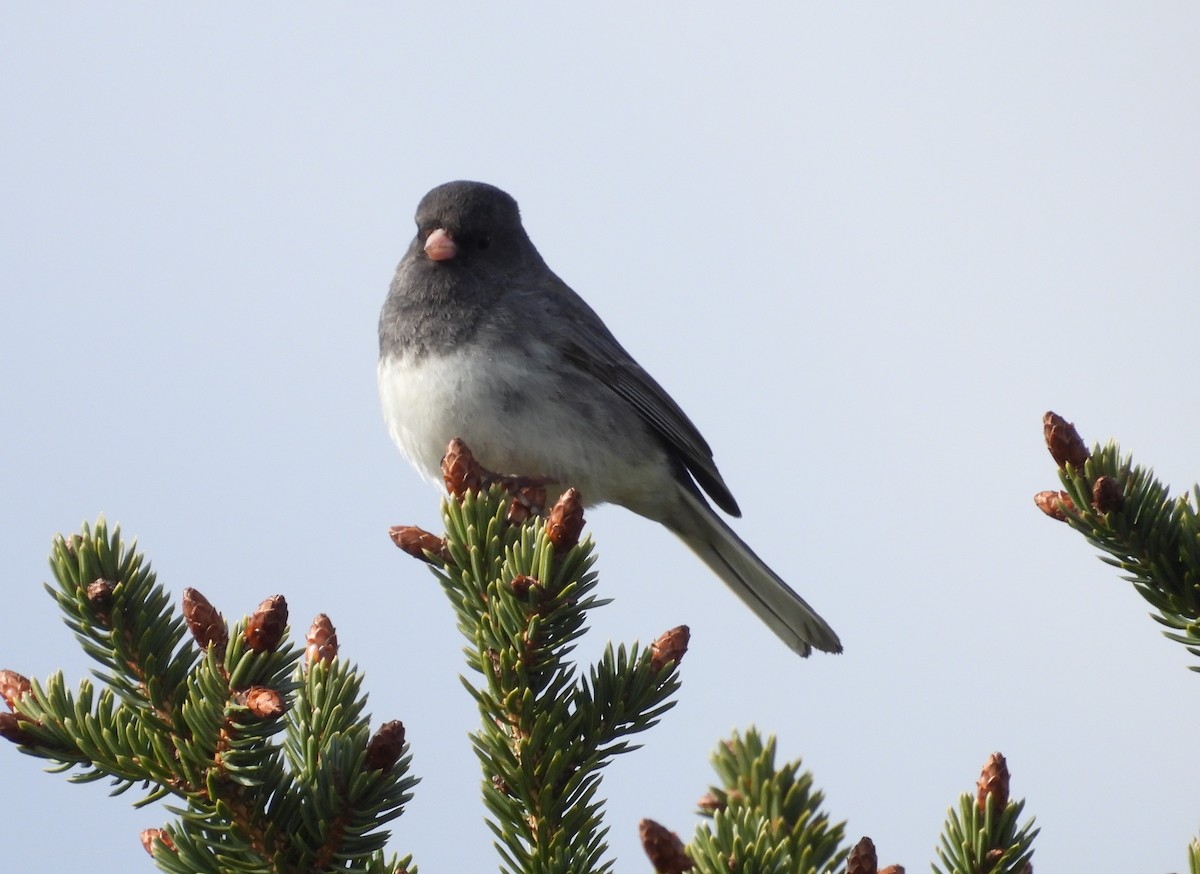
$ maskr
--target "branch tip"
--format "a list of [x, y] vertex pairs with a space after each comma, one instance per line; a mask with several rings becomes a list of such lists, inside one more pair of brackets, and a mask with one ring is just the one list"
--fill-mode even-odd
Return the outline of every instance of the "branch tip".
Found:
[[17, 672], [2, 668], [0, 672], [0, 694], [11, 711], [16, 712], [18, 701], [31, 691], [31, 683], [27, 678]]
[[986, 802], [989, 795], [993, 796], [995, 803], [994, 809], [997, 813], [1003, 810], [1009, 802], [1010, 780], [1010, 775], [1005, 758], [1001, 753], [995, 752], [990, 756], [982, 770], [977, 786], [977, 806], [982, 813], [986, 810]]
[[1068, 463], [1081, 472], [1090, 454], [1075, 426], [1054, 412], [1046, 412], [1043, 418], [1043, 426], [1045, 442], [1057, 465], [1063, 469]]
[[560, 497], [552, 509], [546, 522], [546, 530], [548, 538], [555, 547], [558, 554], [563, 554], [576, 546], [585, 523], [582, 499], [579, 492], [574, 488], [568, 488]]
[[27, 746], [36, 746], [40, 743], [25, 727], [28, 721], [11, 712], [0, 711], [0, 736], [15, 744]]
[[389, 771], [399, 760], [403, 753], [405, 738], [405, 730], [401, 721], [394, 720], [383, 723], [367, 744], [364, 766], [365, 770]]
[[396, 546], [409, 555], [422, 561], [431, 562], [426, 553], [431, 553], [444, 562], [449, 562], [450, 558], [443, 538], [415, 526], [392, 526], [389, 530], [389, 535]]
[[306, 645], [305, 653], [306, 663], [310, 665], [318, 661], [330, 661], [337, 656], [339, 645], [336, 630], [327, 614], [320, 613], [314, 619], [306, 635]]
[[651, 819], [643, 819], [639, 825], [639, 834], [644, 851], [658, 874], [679, 874], [692, 868], [694, 863], [687, 855], [683, 843], [676, 833], [671, 832], [665, 827]]
[[143, 846], [147, 853], [153, 857], [154, 853], [153, 847], [156, 840], [172, 852], [176, 852], [176, 848], [168, 833], [164, 830], [159, 828], [147, 828], [140, 833], [140, 839]]
[[206, 651], [210, 643], [219, 654], [224, 652], [228, 639], [228, 629], [223, 617], [201, 592], [191, 587], [184, 589], [182, 599], [182, 613], [192, 635], [198, 645]]
[[845, 874], [877, 874], [878, 864], [876, 849], [871, 839], [864, 835], [859, 841], [849, 852], [846, 862]]
[[286, 600], [283, 595], [275, 595], [263, 600], [249, 618], [244, 633], [245, 644], [252, 650], [258, 652], [274, 652], [282, 641], [287, 626], [288, 610]]
[[657, 674], [670, 662], [678, 666], [683, 656], [687, 650], [690, 639], [690, 628], [685, 625], [680, 625], [665, 632], [651, 644], [651, 670]]
[[447, 490], [452, 496], [460, 498], [469, 491], [478, 493], [482, 487], [483, 475], [482, 468], [467, 445], [461, 438], [455, 437], [450, 442], [440, 465]]
[[1047, 515], [1059, 521], [1065, 522], [1067, 518], [1067, 513], [1075, 511], [1075, 505], [1066, 491], [1047, 490], [1037, 493], [1034, 497], [1035, 504]]

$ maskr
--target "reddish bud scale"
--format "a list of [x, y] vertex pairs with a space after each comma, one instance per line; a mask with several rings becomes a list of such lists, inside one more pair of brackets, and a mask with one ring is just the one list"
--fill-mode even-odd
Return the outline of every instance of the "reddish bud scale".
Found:
[[986, 807], [986, 800], [989, 794], [994, 798], [994, 810], [998, 813], [1006, 807], [1009, 801], [1010, 781], [1010, 776], [1004, 756], [1000, 752], [995, 752], [990, 756], [983, 769], [977, 785], [977, 805], [980, 811], [984, 811]]
[[182, 612], [193, 638], [202, 649], [207, 649], [210, 643], [218, 653], [223, 653], [228, 640], [228, 629], [223, 617], [201, 592], [191, 587], [183, 589]]
[[282, 716], [286, 709], [286, 703], [282, 695], [278, 691], [265, 686], [252, 686], [238, 694], [237, 698], [256, 718], [266, 721], [273, 721]]
[[1122, 488], [1116, 480], [1108, 476], [1101, 476], [1094, 482], [1092, 491], [1093, 505], [1098, 512], [1103, 513], [1115, 512], [1123, 508], [1125, 500]]
[[170, 837], [164, 830], [156, 828], [150, 828], [143, 830], [140, 834], [140, 839], [143, 846], [147, 853], [153, 856], [153, 847], [156, 839], [172, 852], [176, 852], [176, 848]]
[[552, 509], [546, 523], [547, 536], [560, 555], [577, 545], [584, 525], [584, 516], [582, 500], [578, 491], [570, 487], [561, 496]]
[[388, 771], [399, 761], [403, 753], [405, 738], [405, 730], [401, 721], [393, 720], [383, 724], [368, 743], [363, 767], [368, 770]]
[[305, 655], [307, 663], [311, 664], [317, 661], [330, 661], [337, 655], [339, 646], [336, 631], [329, 617], [322, 612], [316, 616], [306, 635], [306, 648]]
[[14, 713], [4, 711], [0, 711], [0, 736], [12, 743], [29, 746], [39, 745], [37, 739], [32, 736], [25, 727], [29, 722]]
[[106, 612], [111, 606], [116, 586], [110, 581], [98, 578], [88, 585], [85, 592], [85, 596], [93, 608], [100, 612]]
[[877, 874], [878, 862], [876, 849], [870, 837], [864, 836], [849, 852], [846, 863], [845, 874]]
[[666, 664], [673, 661], [677, 666], [687, 650], [690, 639], [690, 630], [688, 626], [682, 625], [669, 630], [660, 636], [651, 646], [651, 670], [655, 673], [661, 671]]
[[1069, 463], [1080, 472], [1090, 454], [1074, 425], [1053, 412], [1047, 412], [1043, 418], [1044, 439], [1049, 450], [1057, 465], [1063, 469]]
[[643, 819], [639, 825], [639, 835], [644, 850], [656, 872], [660, 874], [679, 874], [692, 868], [694, 863], [687, 855], [683, 843], [677, 835], [653, 820]]
[[725, 810], [727, 806], [725, 802], [715, 794], [708, 792], [697, 801], [697, 807], [702, 811], [710, 814], [719, 811]]
[[389, 529], [389, 535], [397, 547], [411, 556], [423, 561], [430, 562], [426, 552], [432, 553], [444, 562], [449, 562], [449, 555], [443, 538], [415, 526], [394, 526]]
[[441, 467], [444, 481], [448, 492], [455, 497], [461, 497], [469, 491], [476, 492], [481, 491], [482, 481], [482, 469], [465, 442], [456, 437], [451, 440], [443, 457]]
[[0, 673], [0, 694], [11, 711], [16, 711], [19, 700], [31, 691], [31, 683], [26, 677], [14, 671], [3, 669]]
[[879, 870], [878, 874], [905, 874], [905, 870], [903, 866], [897, 864], [895, 865], [890, 865]]
[[286, 631], [288, 612], [285, 598], [281, 594], [264, 599], [249, 618], [243, 635], [247, 646], [252, 650], [258, 652], [272, 652], [278, 648]]
[[1067, 512], [1074, 511], [1075, 506], [1069, 495], [1064, 491], [1048, 490], [1037, 493], [1034, 497], [1035, 504], [1047, 515], [1059, 521], [1067, 521]]
[[516, 596], [523, 599], [527, 597], [531, 588], [538, 585], [539, 581], [534, 577], [526, 575], [518, 575], [513, 578], [510, 585], [511, 589]]

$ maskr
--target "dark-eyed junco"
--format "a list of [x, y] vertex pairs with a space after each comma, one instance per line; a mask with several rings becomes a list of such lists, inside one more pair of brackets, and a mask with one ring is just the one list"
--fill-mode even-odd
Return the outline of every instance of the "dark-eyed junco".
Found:
[[731, 530], [709, 505], [701, 489], [727, 514], [740, 515], [739, 508], [717, 469], [708, 444], [680, 408], [619, 344], [592, 309], [548, 268], [524, 230], [516, 201], [502, 190], [483, 183], [458, 181], [436, 187], [419, 202], [416, 215], [417, 233], [397, 269], [380, 317], [379, 388], [386, 422], [397, 446], [423, 475], [440, 484], [440, 461], [451, 438], [461, 437], [484, 467], [501, 473], [549, 478], [552, 494], [574, 485], [588, 504], [613, 502], [660, 523], [680, 537], [792, 650], [807, 656], [813, 647], [839, 653], [842, 647], [834, 631]]

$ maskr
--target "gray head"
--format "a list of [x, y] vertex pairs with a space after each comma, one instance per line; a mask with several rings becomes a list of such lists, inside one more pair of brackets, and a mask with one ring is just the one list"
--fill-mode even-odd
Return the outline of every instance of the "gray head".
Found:
[[419, 202], [415, 218], [418, 232], [408, 256], [440, 263], [440, 267], [473, 272], [514, 267], [532, 258], [540, 260], [521, 223], [519, 208], [515, 199], [500, 189], [484, 183], [468, 181], [454, 181], [435, 187]]
[[523, 229], [516, 200], [498, 188], [480, 182], [458, 181], [437, 186], [422, 198], [416, 212], [417, 233], [396, 272], [379, 321], [381, 354], [399, 356], [453, 348], [471, 336], [500, 299], [512, 291], [537, 285], [544, 274], [552, 277]]

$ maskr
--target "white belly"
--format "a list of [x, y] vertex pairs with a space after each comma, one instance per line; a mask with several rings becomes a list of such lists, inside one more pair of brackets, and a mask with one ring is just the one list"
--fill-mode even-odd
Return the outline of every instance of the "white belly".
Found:
[[550, 501], [566, 486], [577, 486], [588, 504], [616, 502], [645, 515], [675, 490], [662, 447], [648, 433], [638, 414], [597, 384], [574, 385], [537, 358], [549, 351], [532, 349], [529, 357], [503, 356], [497, 359], [468, 348], [415, 363], [392, 357], [381, 360], [378, 371], [379, 390], [386, 423], [394, 443], [425, 478], [441, 486], [440, 462], [449, 441], [456, 436], [464, 440], [484, 467], [499, 473], [549, 477], [561, 487], [549, 490]]

